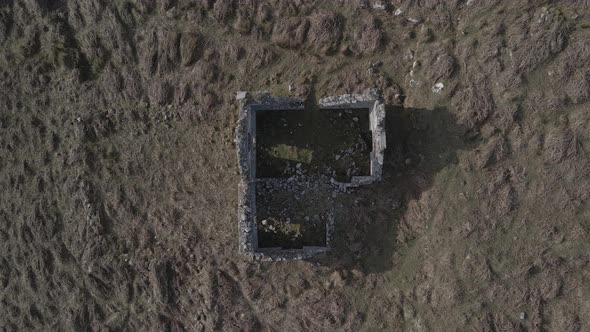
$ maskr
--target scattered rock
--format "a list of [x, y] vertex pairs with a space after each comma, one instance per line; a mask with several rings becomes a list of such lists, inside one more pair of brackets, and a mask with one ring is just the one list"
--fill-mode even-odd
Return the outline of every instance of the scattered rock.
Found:
[[337, 271], [335, 271], [331, 274], [330, 279], [331, 285], [335, 287], [340, 288], [344, 286], [345, 285], [345, 281], [341, 273]]
[[436, 83], [432, 88], [432, 92], [435, 93], [440, 94], [442, 91], [444, 87], [444, 84], [440, 82], [438, 83]]
[[386, 10], [386, 4], [380, 1], [377, 1], [373, 3], [372, 8], [375, 10]]
[[402, 89], [398, 85], [391, 82], [386, 82], [386, 86], [382, 87], [384, 100], [387, 105], [398, 106], [403, 104], [404, 100], [404, 95]]
[[236, 99], [241, 100], [239, 99], [244, 99], [246, 98], [248, 93], [246, 92], [248, 91], [238, 91], [236, 97]]

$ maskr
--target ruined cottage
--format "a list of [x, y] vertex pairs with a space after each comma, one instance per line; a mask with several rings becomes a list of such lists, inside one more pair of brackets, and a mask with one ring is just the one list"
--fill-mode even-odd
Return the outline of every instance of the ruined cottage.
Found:
[[384, 105], [378, 93], [372, 89], [360, 94], [352, 94], [320, 99], [318, 105], [305, 107], [303, 99], [275, 97], [263, 92], [254, 93], [238, 92], [237, 97], [240, 113], [235, 135], [240, 176], [238, 198], [239, 251], [259, 260], [301, 259], [329, 251], [334, 229], [338, 223], [334, 218], [334, 197], [341, 192], [350, 192], [351, 188], [371, 184], [382, 179], [383, 159], [386, 146]]

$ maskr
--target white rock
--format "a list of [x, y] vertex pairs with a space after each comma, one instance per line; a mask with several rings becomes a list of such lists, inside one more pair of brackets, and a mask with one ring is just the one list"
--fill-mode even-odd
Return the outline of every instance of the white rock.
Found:
[[432, 88], [432, 92], [435, 93], [440, 94], [442, 91], [444, 87], [444, 84], [440, 82], [437, 82]]
[[372, 6], [373, 9], [378, 10], [385, 10], [386, 8], [385, 4], [383, 2], [379, 1], [375, 2]]
[[236, 97], [237, 100], [245, 99], [247, 95], [247, 91], [238, 91]]
[[402, 14], [404, 12], [399, 8], [394, 12], [394, 16], [398, 16]]

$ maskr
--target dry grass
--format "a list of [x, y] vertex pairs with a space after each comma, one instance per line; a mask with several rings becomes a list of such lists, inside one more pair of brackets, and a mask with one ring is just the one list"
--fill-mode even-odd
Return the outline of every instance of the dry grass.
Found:
[[315, 14], [309, 18], [311, 24], [308, 35], [308, 41], [312, 48], [323, 54], [330, 54], [337, 50], [341, 39], [344, 26], [344, 21], [342, 17], [336, 14], [327, 12], [322, 12]]
[[377, 51], [382, 48], [385, 38], [382, 27], [381, 28], [381, 23], [378, 19], [368, 16], [370, 17], [365, 18], [356, 36], [357, 47], [360, 52], [373, 53]]
[[289, 18], [278, 23], [275, 27], [272, 36], [272, 42], [279, 46], [287, 48], [293, 48], [302, 46], [305, 43], [308, 30], [310, 26], [310, 21], [306, 18]]
[[568, 83], [566, 88], [567, 94], [573, 103], [580, 103], [586, 101], [590, 96], [590, 73], [582, 70], [575, 73], [570, 79]]
[[544, 156], [546, 162], [555, 164], [573, 157], [577, 154], [578, 144], [574, 134], [569, 128], [552, 128], [546, 135], [544, 147]]
[[[546, 3], [543, 8], [526, 1], [395, 2], [402, 15], [376, 10], [359, 1], [167, 1], [17, 1], [0, 4], [0, 288], [0, 330], [336, 330], [351, 331], [408, 330], [590, 330], [589, 274], [590, 192], [588, 85], [589, 29], [585, 28], [589, 10], [578, 3]], [[388, 107], [392, 127], [384, 182], [340, 196], [337, 243], [331, 255], [310, 261], [263, 263], [250, 261], [237, 253], [236, 201], [238, 180], [233, 136], [237, 113], [234, 93], [239, 90], [267, 90], [277, 95], [318, 97], [360, 91], [369, 87], [381, 88], [388, 103], [405, 104], [404, 111]], [[445, 80], [444, 94], [432, 94], [429, 80]], [[415, 59], [423, 63], [414, 75], [421, 85], [410, 85], [409, 72]], [[341, 45], [354, 48], [356, 42], [369, 53], [337, 53]], [[430, 42], [424, 43], [420, 31], [429, 31]]]
[[468, 83], [468, 86], [458, 92], [454, 99], [455, 104], [459, 110], [459, 120], [468, 128], [472, 130], [477, 128], [494, 112], [495, 104], [490, 92], [487, 87], [485, 82], [480, 81], [476, 82]]

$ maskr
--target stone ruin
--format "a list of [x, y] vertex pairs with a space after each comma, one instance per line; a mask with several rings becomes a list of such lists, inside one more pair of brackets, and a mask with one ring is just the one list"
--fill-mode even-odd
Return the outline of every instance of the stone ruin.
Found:
[[350, 192], [351, 188], [367, 185], [381, 180], [386, 143], [384, 103], [376, 90], [370, 89], [361, 94], [353, 94], [324, 98], [314, 107], [305, 107], [304, 100], [284, 97], [274, 97], [265, 92], [238, 92], [239, 116], [235, 137], [240, 176], [238, 198], [239, 251], [257, 260], [278, 260], [301, 259], [329, 251], [335, 225], [333, 198], [342, 192]]

